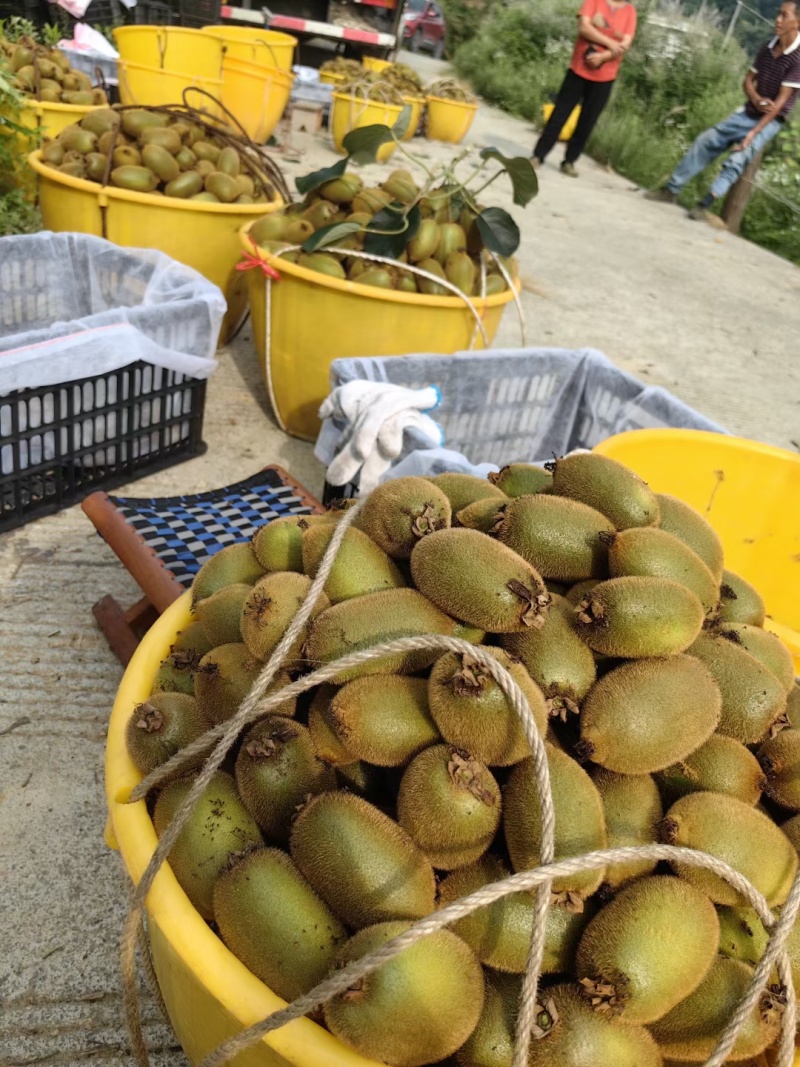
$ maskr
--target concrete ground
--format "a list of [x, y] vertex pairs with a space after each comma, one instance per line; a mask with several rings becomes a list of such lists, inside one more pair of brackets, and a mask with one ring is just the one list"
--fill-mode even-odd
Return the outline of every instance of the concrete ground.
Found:
[[[122, 671], [93, 622], [90, 605], [109, 592], [127, 605], [139, 598], [136, 586], [75, 506], [0, 537], [0, 899], [3, 935], [0, 941], [0, 1065], [24, 1067], [45, 1062], [70, 1067], [96, 1062], [122, 1067], [131, 1065], [121, 1013], [117, 953], [127, 884], [118, 857], [104, 846], [103, 755], [107, 718]], [[556, 158], [540, 172], [541, 194], [525, 211], [511, 208], [524, 233], [520, 256], [529, 344], [598, 347], [620, 366], [668, 390], [737, 433], [788, 448], [800, 448], [800, 368], [795, 357], [800, 273], [794, 266], [708, 225], [689, 222], [680, 210], [648, 203], [626, 180], [583, 160], [577, 182], [559, 175]], [[205, 423], [206, 455], [129, 485], [128, 493], [141, 496], [197, 491], [235, 481], [271, 461], [284, 465], [314, 493], [320, 493], [324, 474], [309, 445], [282, 435], [271, 416], [247, 326], [232, 345], [219, 353], [220, 369], [210, 382]], [[469, 138], [476, 144], [494, 144], [508, 153], [529, 154], [534, 135], [530, 126], [482, 106]], [[186, 1061], [149, 998], [144, 1013], [156, 1064], [177, 1067]], [[284, 163], [290, 178], [335, 159], [324, 138], [298, 163]], [[519, 344], [514, 314], [508, 311], [496, 343]], [[447, 148], [422, 141], [412, 147], [429, 161], [448, 157]], [[510, 207], [508, 189], [499, 181], [484, 200]]]

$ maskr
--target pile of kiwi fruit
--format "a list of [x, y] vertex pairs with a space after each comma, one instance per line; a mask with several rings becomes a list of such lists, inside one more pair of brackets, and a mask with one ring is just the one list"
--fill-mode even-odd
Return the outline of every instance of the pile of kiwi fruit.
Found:
[[446, 100], [470, 104], [477, 103], [477, 97], [459, 82], [451, 78], [442, 78], [431, 83], [426, 90], [428, 96]]
[[[319, 186], [302, 200], [255, 222], [249, 230], [250, 238], [266, 252], [327, 276], [379, 288], [453, 298], [453, 292], [433, 278], [425, 278], [402, 267], [408, 263], [449, 282], [470, 297], [481, 296], [481, 256], [485, 259], [486, 272], [484, 294], [490, 296], [507, 291], [508, 285], [495, 257], [485, 254], [473, 211], [448, 187], [434, 188], [424, 195], [407, 169], [396, 169], [378, 186], [365, 186], [358, 175], [348, 172]], [[394, 266], [345, 253], [350, 250], [361, 251], [374, 216], [393, 204], [397, 212], [418, 203], [422, 220]], [[315, 232], [339, 222], [354, 222], [362, 229], [318, 251], [308, 252], [290, 247], [304, 244]], [[519, 275], [515, 258], [499, 259], [512, 281]]]
[[66, 55], [57, 48], [50, 49], [24, 36], [17, 42], [8, 41], [0, 34], [0, 73], [9, 77], [12, 85], [18, 92], [42, 102], [87, 106], [107, 106], [108, 99], [104, 89], [93, 87], [91, 79], [85, 73], [72, 69]]
[[218, 204], [263, 204], [276, 200], [276, 192], [264, 173], [263, 165], [254, 148], [232, 130], [195, 121], [192, 115], [175, 109], [123, 107], [95, 109], [45, 143], [41, 152], [42, 163], [63, 174], [139, 193]]
[[[556, 860], [615, 847], [669, 843], [702, 850], [744, 873], [778, 913], [797, 873], [800, 838], [800, 693], [789, 652], [765, 627], [765, 604], [755, 587], [725, 568], [721, 540], [703, 516], [673, 496], [657, 494], [629, 468], [596, 453], [574, 453], [546, 466], [513, 464], [484, 480], [464, 474], [396, 478], [374, 489], [346, 532], [320, 599], [272, 685], [278, 694], [288, 681], [352, 652], [400, 637], [436, 634], [458, 637], [498, 660], [522, 689], [545, 744], [554, 802]], [[541, 861], [540, 808], [530, 747], [507, 697], [472, 654], [423, 650], [381, 656], [344, 671], [250, 725], [207, 787], [169, 856], [170, 866], [193, 905], [246, 966], [287, 1002], [306, 992], [334, 969], [375, 949], [436, 909]], [[729, 884], [703, 868], [640, 859], [562, 877], [553, 883], [534, 1036], [528, 1062], [533, 1067], [668, 1067], [705, 1061], [749, 984], [768, 937], [758, 918]], [[192, 617], [159, 668], [150, 698], [133, 709], [127, 729], [128, 752], [143, 775], [151, 772], [187, 744], [233, 716], [303, 602], [349, 501], [322, 514], [281, 517], [207, 559], [192, 582]], [[517, 1005], [533, 927], [535, 894], [520, 890], [428, 937], [325, 1005], [319, 1021], [356, 1053], [398, 1067], [446, 1062], [461, 1067], [510, 1067]], [[741, 1031], [730, 1061], [752, 1065], [776, 1040], [786, 993], [774, 977]], [[199, 771], [184, 766], [150, 800], [155, 827], [161, 836]], [[787, 943], [795, 981], [800, 989], [800, 927]]]

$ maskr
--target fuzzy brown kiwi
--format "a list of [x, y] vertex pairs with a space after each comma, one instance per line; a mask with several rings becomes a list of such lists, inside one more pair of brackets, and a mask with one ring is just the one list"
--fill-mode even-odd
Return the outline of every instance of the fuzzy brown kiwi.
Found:
[[721, 594], [719, 616], [721, 622], [743, 623], [755, 626], [763, 626], [766, 616], [766, 610], [763, 598], [756, 588], [739, 575], [726, 569], [722, 573], [720, 590]]
[[160, 692], [151, 694], [147, 701], [136, 705], [128, 721], [126, 729], [126, 746], [131, 759], [143, 775], [147, 775], [168, 760], [180, 750], [206, 732], [212, 724], [199, 712], [194, 697], [180, 692]]
[[387, 555], [395, 559], [408, 559], [415, 545], [429, 534], [450, 526], [452, 512], [449, 499], [444, 492], [427, 479], [415, 477], [402, 477], [382, 483], [368, 495], [355, 524], [374, 541]]
[[225, 586], [199, 601], [194, 612], [195, 617], [204, 629], [210, 643], [214, 647], [224, 644], [242, 642], [240, 623], [242, 610], [244, 603], [252, 591], [253, 586], [243, 583], [235, 583]]
[[659, 505], [661, 529], [677, 537], [698, 555], [710, 569], [717, 583], [721, 583], [723, 568], [723, 548], [721, 540], [709, 523], [694, 508], [675, 497], [667, 494], [656, 494]]
[[[324, 589], [330, 603], [335, 604], [345, 600], [386, 589], [404, 587], [406, 583], [401, 571], [389, 556], [361, 530], [352, 527], [346, 531]], [[302, 535], [302, 551], [304, 572], [311, 578], [315, 578], [335, 531], [334, 524], [319, 524], [308, 528]]]
[[[233, 643], [217, 647], [203, 657], [195, 672], [195, 694], [199, 710], [210, 721], [216, 724], [226, 721], [234, 715], [251, 689], [263, 666], [251, 656], [245, 645], [241, 643]], [[268, 689], [268, 693], [276, 692], [287, 684], [290, 679], [286, 672], [279, 672]], [[295, 714], [296, 701], [292, 700], [280, 705], [278, 712], [290, 718]]]
[[[243, 641], [254, 660], [267, 661], [277, 647], [306, 598], [313, 581], [305, 575], [292, 572], [278, 572], [267, 575], [256, 582], [242, 607], [240, 626]], [[284, 664], [288, 669], [301, 666], [303, 662], [302, 649], [308, 630], [308, 623], [284, 658]], [[324, 592], [319, 595], [311, 614], [311, 620], [329, 607], [329, 600]]]
[[[618, 774], [600, 769], [591, 776], [601, 798], [606, 824], [609, 848], [652, 845], [658, 843], [660, 824], [663, 817], [663, 809], [657, 785], [650, 775], [636, 775]], [[613, 890], [632, 879], [652, 873], [656, 866], [656, 860], [633, 860], [626, 863], [610, 864], [606, 869], [605, 886]]]
[[252, 585], [265, 574], [263, 568], [255, 556], [249, 543], [239, 543], [223, 548], [208, 559], [201, 567], [195, 576], [192, 585], [192, 600], [193, 608], [201, 600], [226, 585], [241, 583]]
[[430, 478], [431, 482], [445, 493], [450, 502], [452, 515], [476, 501], [491, 498], [501, 502], [507, 500], [507, 496], [503, 490], [495, 486], [490, 480], [479, 478], [473, 475], [454, 472], [446, 472]]
[[739, 741], [715, 732], [705, 743], [682, 760], [656, 773], [655, 780], [668, 806], [680, 797], [691, 792], [713, 792], [731, 795], [751, 805], [758, 804], [767, 782], [757, 759], [749, 749]]
[[619, 531], [633, 527], [658, 525], [660, 515], [658, 500], [647, 484], [631, 470], [615, 460], [593, 452], [569, 455], [546, 465], [553, 475], [553, 493], [584, 503], [606, 515]]
[[288, 841], [293, 817], [309, 797], [335, 788], [336, 781], [333, 769], [316, 755], [308, 729], [298, 722], [278, 715], [268, 715], [256, 723], [245, 735], [236, 761], [235, 776], [238, 790], [244, 804], [267, 837], [283, 843]]

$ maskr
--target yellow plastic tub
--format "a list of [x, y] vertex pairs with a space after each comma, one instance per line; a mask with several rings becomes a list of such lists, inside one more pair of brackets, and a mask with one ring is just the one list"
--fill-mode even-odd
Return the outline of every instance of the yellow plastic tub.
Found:
[[28, 129], [38, 131], [43, 137], [54, 138], [68, 126], [74, 123], [79, 123], [90, 111], [100, 109], [94, 106], [74, 105], [51, 102], [40, 102], [32, 99], [20, 111], [20, 124]]
[[39, 197], [45, 228], [56, 232], [73, 231], [104, 237], [120, 246], [154, 248], [197, 270], [222, 290], [228, 302], [228, 312], [223, 322], [220, 343], [224, 343], [241, 321], [247, 306], [247, 285], [243, 274], [234, 269], [241, 256], [240, 228], [283, 205], [281, 199], [269, 204], [239, 205], [212, 204], [127, 191], [64, 175], [43, 164], [38, 151], [29, 155], [29, 164], [39, 175]]
[[260, 144], [265, 143], [275, 130], [288, 103], [294, 79], [294, 75], [278, 68], [255, 64], [226, 55], [223, 61], [222, 104], [239, 122], [252, 140]]
[[[438, 297], [383, 290], [329, 277], [274, 257], [261, 249], [260, 254], [280, 272], [281, 280], [271, 285], [270, 346], [266, 351], [266, 283], [260, 271], [248, 271], [253, 336], [266, 386], [280, 427], [294, 436], [314, 441], [321, 426], [316, 412], [329, 390], [329, 366], [335, 358], [362, 356], [398, 356], [421, 351], [452, 353], [470, 348], [476, 321], [463, 300], [456, 297]], [[490, 343], [496, 334], [505, 305], [514, 298], [511, 290], [482, 300], [473, 298]], [[242, 245], [249, 253], [254, 251], [243, 229]], [[479, 333], [475, 348], [484, 347]]]
[[379, 73], [393, 64], [389, 61], [375, 57], [365, 56], [362, 59], [362, 64], [364, 68], [375, 73]]
[[[574, 133], [581, 111], [581, 105], [576, 105], [563, 127], [559, 135], [558, 140], [564, 142], [569, 141]], [[544, 123], [547, 123], [554, 109], [554, 103], [547, 103], [542, 106], [542, 114]]]
[[320, 71], [319, 75], [319, 79], [321, 83], [329, 84], [334, 86], [342, 84], [345, 80], [345, 76], [336, 72], [324, 71]]
[[[183, 104], [183, 91], [194, 87], [210, 94], [217, 100], [221, 99], [224, 81], [219, 77], [215, 78], [199, 75], [176, 73], [120, 59], [118, 63], [120, 97], [122, 104], [144, 106], [179, 105]], [[221, 116], [221, 109], [208, 97], [198, 93], [188, 101], [192, 106], [209, 114]]]
[[[354, 129], [377, 124], [381, 124], [391, 127], [396, 121], [403, 109], [403, 105], [390, 104], [379, 101], [365, 99], [342, 92], [334, 92], [330, 123], [335, 148], [337, 152], [344, 153], [343, 142], [345, 136]], [[377, 156], [378, 162], [385, 162], [394, 152], [397, 145], [393, 142], [383, 145], [378, 151]]]
[[459, 101], [439, 98], [434, 96], [427, 96], [428, 119], [427, 126], [427, 135], [429, 139], [452, 143], [460, 143], [469, 131], [478, 108], [477, 103], [467, 103]]
[[[147, 898], [148, 930], [156, 973], [174, 1030], [191, 1063], [198, 1064], [223, 1041], [286, 1004], [252, 974], [224, 945], [192, 906], [168, 866], [162, 867]], [[148, 698], [160, 661], [166, 656], [178, 630], [183, 629], [190, 619], [190, 596], [189, 591], [167, 609], [142, 640], [124, 674], [111, 715], [106, 752], [106, 796], [109, 814], [106, 842], [119, 849], [132, 880], [138, 883], [158, 842], [144, 800], [129, 806], [125, 801], [141, 776], [129, 758], [125, 744], [125, 726], [134, 706]], [[375, 1061], [367, 1060], [346, 1048], [326, 1030], [304, 1017], [284, 1027], [236, 1058], [235, 1067], [381, 1067]]]
[[419, 127], [426, 101], [424, 97], [407, 95], [403, 97], [404, 106], [411, 106], [411, 115], [408, 129], [401, 139], [403, 141], [411, 140], [415, 135]]
[[112, 31], [122, 60], [143, 66], [202, 78], [220, 78], [223, 52], [223, 42], [219, 38], [201, 31], [179, 27], [142, 25], [121, 27]]
[[779, 635], [790, 648], [800, 675], [800, 456], [758, 442], [706, 432], [683, 430], [641, 430], [620, 434], [602, 441], [594, 450], [626, 464], [643, 477], [655, 491], [673, 494], [699, 510], [719, 534], [724, 546], [726, 567], [752, 583], [764, 597], [768, 616], [766, 627]]
[[294, 59], [294, 52], [298, 42], [291, 35], [275, 31], [245, 27], [212, 25], [204, 27], [202, 31], [222, 40], [225, 54], [230, 57], [287, 71], [291, 71]]

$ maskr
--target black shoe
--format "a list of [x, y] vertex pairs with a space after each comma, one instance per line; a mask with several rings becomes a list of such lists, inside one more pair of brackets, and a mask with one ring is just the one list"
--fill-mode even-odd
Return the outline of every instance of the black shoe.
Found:
[[709, 214], [709, 210], [712, 206], [714, 202], [714, 197], [709, 193], [692, 208], [688, 214], [690, 219], [697, 221], [706, 220]]
[[568, 161], [563, 161], [560, 165], [560, 170], [562, 174], [572, 177], [579, 177], [578, 173], [573, 163]]

